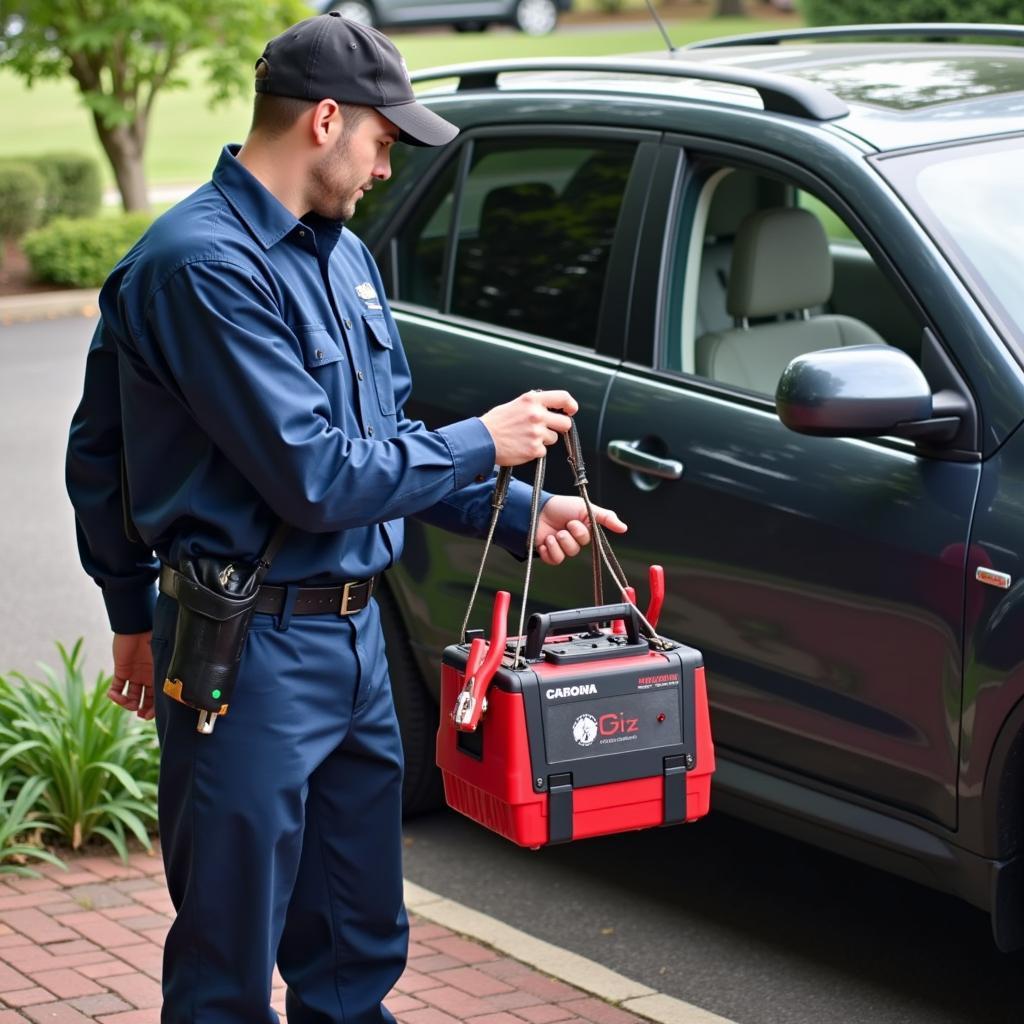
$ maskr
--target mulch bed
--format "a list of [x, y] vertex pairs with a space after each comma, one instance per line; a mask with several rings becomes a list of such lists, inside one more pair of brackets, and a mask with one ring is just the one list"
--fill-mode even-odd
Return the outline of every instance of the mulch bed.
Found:
[[74, 290], [49, 282], [38, 282], [33, 279], [27, 258], [16, 244], [8, 242], [5, 247], [3, 261], [0, 267], [0, 297], [6, 296], [67, 290]]

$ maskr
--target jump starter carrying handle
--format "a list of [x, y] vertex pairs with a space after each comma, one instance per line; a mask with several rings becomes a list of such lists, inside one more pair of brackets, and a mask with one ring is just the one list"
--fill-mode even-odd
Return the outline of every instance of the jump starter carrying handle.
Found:
[[567, 633], [586, 627], [591, 623], [618, 619], [624, 622], [628, 639], [631, 644], [641, 643], [639, 616], [635, 604], [621, 603], [582, 609], [576, 609], [546, 613], [532, 613], [528, 623], [525, 656], [528, 661], [540, 659], [546, 637], [554, 633]]

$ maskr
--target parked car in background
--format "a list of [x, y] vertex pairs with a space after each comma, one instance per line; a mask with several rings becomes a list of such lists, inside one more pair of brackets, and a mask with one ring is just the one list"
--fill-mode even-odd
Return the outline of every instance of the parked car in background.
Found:
[[[947, 26], [806, 30], [707, 43], [672, 53], [588, 60], [508, 61], [421, 73], [418, 79], [457, 79], [425, 100], [463, 131], [445, 151], [399, 147], [395, 179], [366, 198], [353, 224], [379, 259], [416, 382], [408, 414], [436, 425], [474, 414], [535, 386], [572, 388], [595, 502], [616, 509], [631, 526], [615, 550], [643, 596], [647, 565], [664, 564], [668, 592], [660, 627], [704, 652], [718, 759], [713, 806], [958, 895], [991, 913], [996, 942], [1005, 950], [1024, 945], [1024, 287], [1024, 47], [986, 43], [987, 34], [1024, 42], [1024, 29]], [[410, 521], [402, 564], [389, 573], [380, 595], [408, 762], [407, 803], [414, 810], [437, 798], [433, 756], [439, 652], [457, 639], [481, 545]], [[589, 559], [533, 573], [533, 611], [590, 604]], [[521, 592], [521, 565], [493, 558], [487, 584]], [[568, 490], [570, 477], [556, 451], [547, 472], [550, 490]]]
[[553, 31], [557, 25], [560, 14], [570, 9], [572, 0], [426, 0], [328, 0], [322, 12], [336, 11], [351, 21], [384, 29], [389, 29], [450, 24], [457, 32], [482, 31], [492, 24], [509, 24], [529, 35], [544, 35]]

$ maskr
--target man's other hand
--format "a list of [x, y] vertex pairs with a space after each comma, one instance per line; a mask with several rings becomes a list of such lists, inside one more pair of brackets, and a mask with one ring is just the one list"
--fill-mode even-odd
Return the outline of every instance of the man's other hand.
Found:
[[578, 410], [578, 402], [565, 390], [544, 391], [535, 390], [522, 395], [512, 401], [489, 410], [480, 418], [491, 434], [495, 448], [495, 460], [498, 466], [516, 466], [538, 459], [545, 454], [546, 447], [555, 443], [571, 426], [571, 418]]
[[122, 707], [134, 712], [142, 719], [151, 719], [155, 716], [152, 654], [150, 644], [151, 632], [135, 634], [113, 634], [113, 657], [114, 667], [113, 678], [108, 694], [109, 699]]
[[[582, 498], [577, 496], [555, 495], [546, 502], [541, 511], [535, 540], [537, 551], [543, 562], [554, 565], [578, 554], [592, 540], [585, 504]], [[592, 504], [591, 507], [598, 524], [604, 528], [620, 534], [626, 532], [627, 526], [614, 512]]]

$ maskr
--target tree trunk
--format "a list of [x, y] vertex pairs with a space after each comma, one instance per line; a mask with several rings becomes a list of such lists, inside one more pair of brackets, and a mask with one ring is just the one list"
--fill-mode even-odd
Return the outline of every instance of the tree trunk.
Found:
[[112, 128], [104, 125], [101, 117], [94, 115], [94, 121], [99, 138], [113, 170], [117, 186], [121, 195], [123, 207], [126, 212], [149, 210], [149, 202], [143, 162], [144, 144], [146, 129], [145, 119], [140, 116], [133, 125], [119, 125]]
[[716, 0], [715, 17], [740, 17], [745, 16], [746, 12], [744, 8], [743, 0]]

